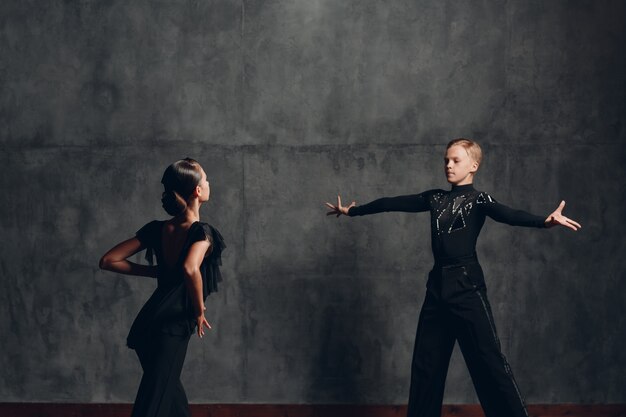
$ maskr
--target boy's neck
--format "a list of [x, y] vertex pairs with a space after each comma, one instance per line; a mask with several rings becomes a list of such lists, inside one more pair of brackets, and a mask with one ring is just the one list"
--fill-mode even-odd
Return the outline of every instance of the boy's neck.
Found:
[[470, 183], [460, 184], [453, 184], [451, 188], [451, 191], [463, 191], [470, 190], [474, 189], [473, 184], [471, 181]]

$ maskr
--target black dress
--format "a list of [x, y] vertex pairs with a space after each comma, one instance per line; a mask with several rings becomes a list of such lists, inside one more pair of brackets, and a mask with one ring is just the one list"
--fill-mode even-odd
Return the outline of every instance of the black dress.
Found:
[[155, 255], [157, 260], [157, 288], [142, 308], [131, 327], [127, 340], [128, 346], [136, 351], [144, 371], [133, 409], [132, 417], [189, 416], [188, 403], [180, 378], [189, 339], [196, 327], [192, 303], [188, 296], [183, 273], [183, 263], [192, 244], [198, 241], [209, 240], [211, 244], [211, 252], [203, 261], [200, 268], [202, 279], [204, 298], [217, 290], [217, 284], [222, 280], [219, 267], [221, 263], [221, 253], [225, 246], [222, 236], [218, 231], [207, 223], [195, 222], [191, 226], [177, 262], [171, 267], [167, 266], [163, 258], [162, 243], [162, 231], [165, 221], [152, 221], [137, 231], [136, 236], [146, 248], [146, 258], [151, 265]]

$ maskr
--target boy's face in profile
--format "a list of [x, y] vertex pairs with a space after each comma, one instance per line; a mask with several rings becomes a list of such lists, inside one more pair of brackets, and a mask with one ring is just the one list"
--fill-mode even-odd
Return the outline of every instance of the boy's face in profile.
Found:
[[472, 184], [474, 174], [478, 168], [478, 163], [472, 159], [465, 148], [461, 145], [454, 145], [448, 149], [444, 158], [445, 166], [445, 173], [448, 182], [453, 185], [461, 185]]

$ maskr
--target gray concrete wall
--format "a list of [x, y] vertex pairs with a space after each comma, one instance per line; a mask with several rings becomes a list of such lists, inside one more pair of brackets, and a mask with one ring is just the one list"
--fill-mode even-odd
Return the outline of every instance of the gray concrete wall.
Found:
[[[124, 341], [132, 319], [153, 288], [152, 281], [98, 271], [97, 260], [106, 250], [153, 218], [166, 218], [159, 205], [160, 177], [167, 164], [186, 155], [198, 158], [208, 173], [214, 194], [201, 215], [221, 230], [229, 245], [224, 257], [225, 284], [210, 298], [207, 314], [215, 328], [206, 339], [191, 341], [183, 379], [193, 402], [332, 403], [406, 403], [414, 332], [431, 261], [427, 215], [390, 214], [353, 219], [326, 218], [322, 203], [339, 193], [362, 204], [374, 198], [446, 186], [441, 163], [445, 144], [451, 137], [470, 136], [481, 142], [487, 154], [475, 185], [507, 204], [545, 215], [565, 198], [567, 214], [583, 223], [582, 231], [516, 229], [488, 220], [478, 246], [502, 343], [529, 403], [626, 403], [624, 282], [626, 267], [624, 176], [626, 172], [625, 9], [624, 1], [371, 1], [96, 1], [64, 2], [6, 1], [0, 5], [0, 231], [2, 238], [0, 257], [0, 401], [132, 402], [140, 376], [140, 366]], [[477, 401], [461, 356], [455, 350], [448, 378], [446, 402]]]

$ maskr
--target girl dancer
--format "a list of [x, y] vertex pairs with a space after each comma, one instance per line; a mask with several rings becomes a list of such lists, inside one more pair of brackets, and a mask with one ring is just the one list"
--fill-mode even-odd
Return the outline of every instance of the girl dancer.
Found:
[[[195, 330], [198, 336], [202, 337], [206, 328], [211, 328], [204, 315], [204, 302], [209, 293], [217, 291], [217, 284], [221, 279], [219, 267], [221, 252], [226, 247], [220, 233], [207, 223], [200, 222], [199, 210], [201, 205], [209, 200], [210, 189], [205, 172], [197, 161], [187, 158], [173, 163], [166, 169], [161, 181], [165, 189], [162, 196], [163, 209], [173, 217], [166, 221], [151, 221], [136, 232], [136, 236], [120, 243], [107, 252], [100, 261], [100, 268], [118, 273], [156, 278], [157, 288], [145, 304], [134, 321], [127, 339], [128, 346], [136, 351], [144, 372], [132, 411], [132, 417], [153, 417], [190, 416], [185, 392], [180, 380], [180, 376], [190, 336]], [[140, 265], [126, 259], [144, 249], [150, 266]], [[152, 257], [156, 255], [157, 265], [153, 266]]]

